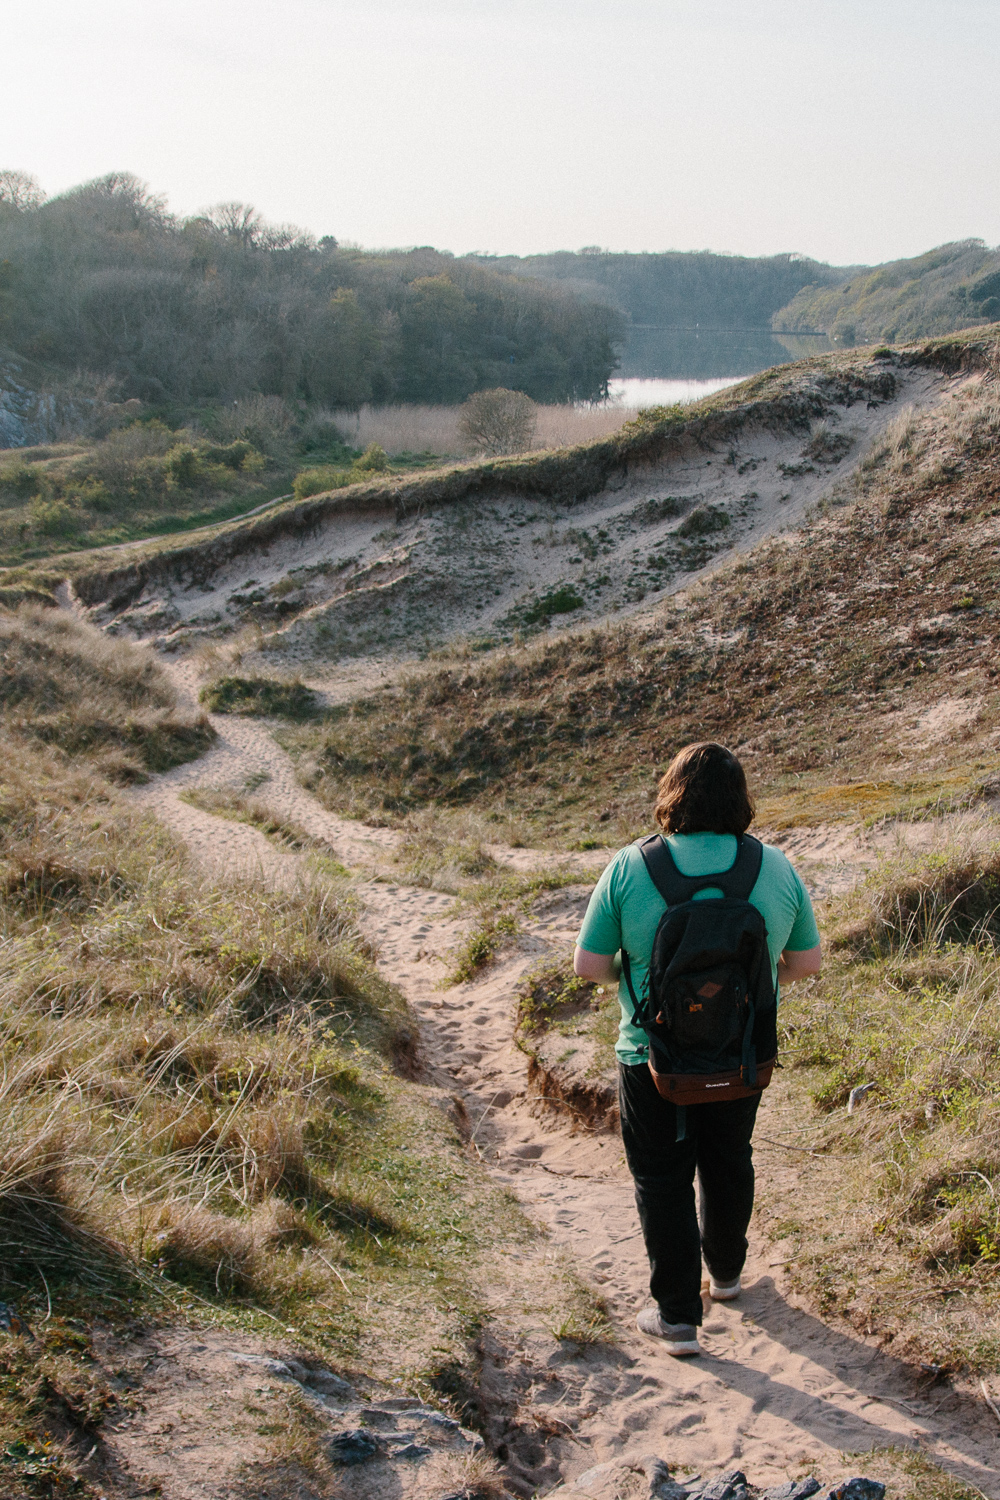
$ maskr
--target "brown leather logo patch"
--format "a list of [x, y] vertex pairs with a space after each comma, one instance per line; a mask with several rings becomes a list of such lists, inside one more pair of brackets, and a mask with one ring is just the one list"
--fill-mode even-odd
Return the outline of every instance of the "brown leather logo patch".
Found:
[[696, 992], [705, 999], [710, 999], [720, 992], [722, 986], [712, 981], [708, 981]]

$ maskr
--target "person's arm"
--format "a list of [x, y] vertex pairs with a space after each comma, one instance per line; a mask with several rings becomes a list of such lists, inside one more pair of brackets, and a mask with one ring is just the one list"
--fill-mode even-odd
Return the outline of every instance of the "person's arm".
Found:
[[785, 950], [779, 958], [777, 976], [779, 985], [784, 986], [796, 980], [820, 973], [822, 963], [821, 945], [817, 944], [814, 948], [803, 950]]
[[619, 955], [602, 954], [591, 952], [577, 945], [574, 954], [574, 972], [577, 976], [600, 985], [617, 985], [621, 971], [621, 964]]

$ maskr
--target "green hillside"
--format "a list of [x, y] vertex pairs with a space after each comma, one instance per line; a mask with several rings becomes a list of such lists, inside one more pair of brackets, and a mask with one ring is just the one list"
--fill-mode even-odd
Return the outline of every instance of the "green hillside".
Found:
[[594, 301], [607, 302], [627, 314], [631, 325], [653, 324], [684, 330], [770, 329], [772, 316], [805, 287], [834, 286], [851, 273], [791, 253], [759, 258], [703, 252], [611, 253], [595, 249], [519, 257], [477, 257], [478, 262], [505, 273], [556, 283]]
[[775, 331], [821, 330], [836, 342], [849, 345], [927, 337], [1000, 320], [1000, 250], [990, 250], [979, 240], [969, 240], [941, 246], [920, 256], [865, 270], [839, 286], [806, 286], [773, 317]]

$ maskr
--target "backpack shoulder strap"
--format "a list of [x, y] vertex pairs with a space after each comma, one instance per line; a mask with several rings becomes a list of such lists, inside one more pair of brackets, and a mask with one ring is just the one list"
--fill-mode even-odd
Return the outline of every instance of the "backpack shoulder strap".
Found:
[[661, 834], [653, 834], [638, 842], [639, 851], [651, 880], [668, 907], [682, 903], [689, 899], [697, 885], [678, 870], [666, 839]]
[[730, 869], [697, 877], [686, 877], [678, 870], [666, 838], [660, 834], [653, 834], [639, 841], [638, 847], [649, 876], [668, 908], [691, 900], [698, 891], [710, 888], [721, 889], [725, 896], [747, 900], [759, 876], [764, 847], [760, 841], [746, 834], [739, 836], [736, 859]]
[[760, 874], [763, 856], [763, 844], [752, 836], [745, 834], [739, 837], [736, 859], [730, 869], [712, 877], [710, 882], [724, 891], [725, 896], [748, 900]]

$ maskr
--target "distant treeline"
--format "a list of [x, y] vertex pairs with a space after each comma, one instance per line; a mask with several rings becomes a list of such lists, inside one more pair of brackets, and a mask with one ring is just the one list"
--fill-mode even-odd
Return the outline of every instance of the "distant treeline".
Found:
[[987, 249], [981, 240], [970, 240], [942, 246], [917, 257], [862, 270], [836, 288], [805, 288], [774, 318], [774, 328], [789, 331], [819, 327], [840, 344], [902, 341], [947, 333], [962, 328], [1000, 320], [1000, 251]]
[[733, 330], [770, 329], [773, 315], [806, 286], [825, 287], [842, 282], [851, 272], [791, 254], [754, 258], [702, 252], [612, 253], [596, 249], [520, 257], [478, 257], [479, 264], [505, 273], [555, 283], [595, 302], [609, 302], [626, 314], [632, 326], [671, 329]]
[[[675, 360], [678, 373], [710, 373], [696, 368], [700, 354], [716, 350], [712, 333], [762, 331], [826, 334], [834, 343], [845, 345], [922, 338], [1000, 319], [1000, 251], [988, 249], [980, 240], [970, 240], [941, 246], [918, 257], [874, 267], [836, 267], [792, 255], [750, 258], [709, 253], [613, 254], [595, 249], [525, 257], [479, 257], [479, 263], [508, 273], [558, 283], [583, 297], [610, 302], [630, 319], [623, 361], [626, 371], [637, 361], [646, 367]], [[742, 373], [740, 344], [725, 340], [719, 345], [735, 373]], [[757, 349], [747, 352], [751, 369]]]
[[0, 171], [0, 345], [48, 369], [86, 372], [114, 380], [120, 398], [185, 404], [235, 400], [254, 392], [336, 408], [400, 401], [455, 403], [482, 387], [514, 387], [543, 402], [601, 398], [614, 367], [624, 319], [612, 308], [576, 297], [572, 289], [527, 280], [428, 248], [395, 252], [366, 252], [264, 222], [248, 205], [226, 204], [198, 217], [181, 221], [143, 184], [129, 174], [112, 174], [47, 200], [25, 174]]

